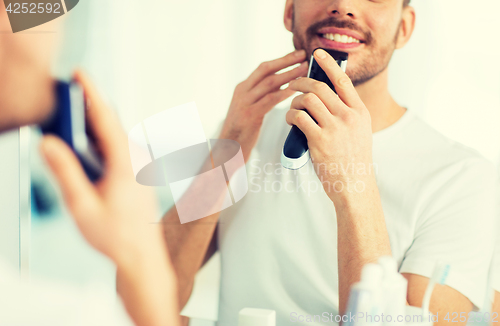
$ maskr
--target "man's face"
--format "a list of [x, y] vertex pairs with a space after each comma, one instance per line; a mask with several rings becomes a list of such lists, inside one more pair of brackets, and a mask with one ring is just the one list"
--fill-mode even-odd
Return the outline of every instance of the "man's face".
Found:
[[50, 67], [53, 51], [59, 38], [58, 28], [59, 22], [54, 21], [29, 30], [25, 32], [13, 34], [9, 22], [3, 1], [0, 2], [0, 132], [24, 125], [33, 124], [41, 121], [47, 117], [53, 107], [53, 80], [50, 73]]
[[296, 49], [305, 49], [309, 58], [314, 49], [319, 47], [337, 50], [349, 53], [347, 73], [355, 85], [361, 84], [371, 79], [387, 68], [391, 57], [394, 51], [398, 46], [403, 9], [403, 0], [287, 0], [285, 15], [285, 25], [293, 34], [294, 45]]

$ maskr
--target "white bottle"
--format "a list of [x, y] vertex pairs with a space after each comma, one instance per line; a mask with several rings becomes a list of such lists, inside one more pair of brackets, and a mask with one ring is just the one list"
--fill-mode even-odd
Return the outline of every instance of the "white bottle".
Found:
[[401, 326], [405, 324], [403, 320], [398, 321], [398, 316], [403, 316], [405, 315], [407, 291], [407, 280], [397, 271], [397, 262], [392, 257], [386, 256], [379, 258], [378, 263], [382, 267], [384, 274], [382, 280], [383, 310], [384, 316], [382, 325]]
[[[363, 267], [360, 282], [354, 284], [351, 289], [347, 309], [347, 321], [344, 326], [362, 326], [366, 325], [375, 326], [380, 324], [381, 304], [381, 287], [383, 272], [381, 265], [369, 263]], [[351, 316], [357, 316], [352, 323], [351, 321]]]

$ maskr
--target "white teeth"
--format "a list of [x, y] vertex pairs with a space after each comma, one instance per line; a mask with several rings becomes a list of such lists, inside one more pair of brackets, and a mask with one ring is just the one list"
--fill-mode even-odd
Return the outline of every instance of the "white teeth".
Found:
[[360, 41], [359, 40], [349, 36], [345, 35], [328, 33], [327, 34], [323, 34], [322, 37], [323, 37], [330, 40], [341, 43], [360, 43]]

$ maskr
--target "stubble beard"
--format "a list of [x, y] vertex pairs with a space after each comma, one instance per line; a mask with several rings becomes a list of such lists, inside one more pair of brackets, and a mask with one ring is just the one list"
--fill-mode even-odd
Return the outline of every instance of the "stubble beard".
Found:
[[[367, 51], [363, 51], [364, 53], [358, 55], [356, 66], [349, 66], [349, 60], [346, 73], [352, 81], [355, 87], [371, 80], [387, 69], [397, 44], [399, 28], [398, 28], [395, 36], [386, 46], [378, 46], [375, 39], [369, 34], [365, 46], [373, 49], [371, 52]], [[305, 49], [307, 54], [307, 58], [310, 58], [314, 49], [309, 46], [311, 43], [311, 37], [315, 37], [316, 33], [310, 32], [304, 36], [297, 30], [294, 17], [292, 20], [292, 29], [294, 46], [296, 50]], [[338, 27], [345, 27], [343, 26], [335, 26]], [[338, 25], [342, 25], [340, 22]]]

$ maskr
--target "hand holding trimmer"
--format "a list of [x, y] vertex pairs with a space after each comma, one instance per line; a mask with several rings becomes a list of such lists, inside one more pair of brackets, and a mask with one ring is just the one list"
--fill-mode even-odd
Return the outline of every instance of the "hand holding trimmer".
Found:
[[[298, 127], [294, 125], [291, 130], [285, 142], [281, 158], [281, 162], [283, 167], [294, 170], [299, 169], [307, 163], [310, 157], [307, 139], [303, 132]], [[335, 92], [335, 89], [332, 83], [329, 79], [327, 75], [314, 58], [314, 50], [311, 59], [309, 67], [308, 77], [325, 83]], [[348, 55], [347, 53], [327, 49], [323, 49], [332, 56], [345, 73], [346, 70]]]

